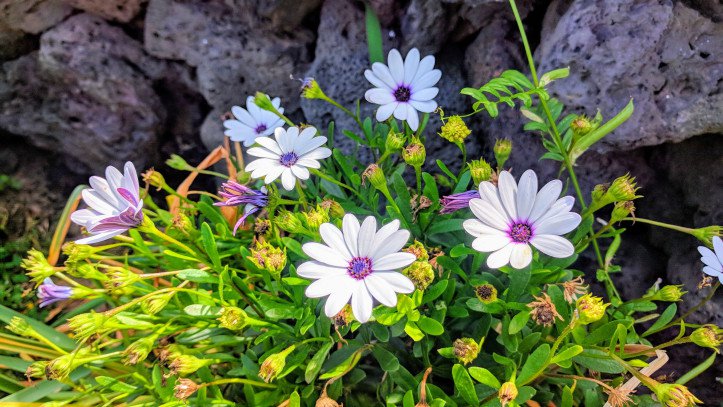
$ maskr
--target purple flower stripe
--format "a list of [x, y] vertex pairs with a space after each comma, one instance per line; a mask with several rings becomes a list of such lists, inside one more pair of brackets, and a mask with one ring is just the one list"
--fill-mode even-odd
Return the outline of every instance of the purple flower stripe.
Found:
[[233, 233], [236, 234], [237, 230], [245, 221], [248, 216], [257, 212], [268, 205], [268, 196], [266, 192], [252, 189], [246, 186], [237, 183], [232, 180], [222, 184], [222, 188], [218, 193], [224, 200], [213, 204], [219, 206], [246, 206], [244, 213], [234, 226]]
[[89, 232], [94, 233], [104, 232], [114, 230], [125, 230], [137, 226], [143, 222], [143, 215], [142, 211], [132, 207], [129, 207], [120, 214], [102, 219], [88, 229]]
[[442, 205], [442, 209], [440, 210], [440, 214], [447, 214], [455, 212], [455, 211], [468, 208], [470, 200], [480, 198], [480, 194], [477, 190], [473, 190], [456, 194], [445, 196], [440, 200]]
[[70, 298], [72, 291], [72, 287], [61, 286], [54, 284], [50, 278], [46, 278], [43, 283], [43, 284], [38, 287], [37, 294], [41, 301], [40, 305], [41, 308], [62, 300]]
[[257, 206], [252, 206], [250, 209], [245, 212], [243, 216], [241, 216], [235, 225], [233, 230], [233, 234], [235, 235], [237, 231], [237, 229], [245, 223], [245, 221], [248, 216], [257, 212], [261, 209]]
[[127, 201], [132, 205], [135, 206], [133, 207], [138, 206], [138, 198], [125, 188], [119, 187], [118, 189], [117, 187], [117, 192]]

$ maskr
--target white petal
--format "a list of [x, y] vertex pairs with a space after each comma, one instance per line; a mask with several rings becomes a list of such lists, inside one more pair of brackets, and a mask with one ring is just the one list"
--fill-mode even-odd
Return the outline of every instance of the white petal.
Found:
[[375, 249], [379, 248], [382, 241], [386, 239], [390, 236], [395, 232], [399, 230], [400, 222], [398, 219], [394, 219], [389, 223], [383, 226], [376, 232], [375, 239]]
[[411, 84], [413, 79], [416, 74], [419, 64], [420, 60], [420, 56], [419, 52], [416, 48], [412, 48], [408, 53], [405, 59], [404, 64], [404, 72], [403, 83], [407, 84]]
[[101, 213], [106, 214], [114, 214], [119, 211], [117, 208], [118, 202], [108, 202], [103, 199], [98, 193], [90, 189], [86, 189], [81, 192], [84, 202], [93, 209]]
[[711, 267], [716, 268], [723, 268], [723, 263], [720, 262], [714, 252], [706, 247], [702, 246], [698, 246], [698, 250], [701, 255], [701, 261], [705, 264]]
[[263, 147], [252, 147], [247, 150], [247, 154], [251, 156], [263, 158], [268, 158], [274, 160], [279, 160], [279, 155], [272, 151]]
[[281, 149], [281, 151], [285, 153], [294, 151], [295, 142], [298, 137], [299, 133], [298, 127], [291, 127], [284, 131], [282, 127], [275, 130], [275, 137]]
[[[282, 152], [277, 142], [273, 139], [269, 137], [259, 137], [255, 139], [256, 143], [277, 154], [281, 156]], [[282, 128], [278, 128], [274, 131], [278, 131], [279, 129], [284, 130]]]
[[[233, 115], [242, 123], [250, 127], [255, 127], [257, 123], [253, 117], [249, 114], [247, 110], [242, 108], [238, 106], [233, 106], [231, 109]], [[248, 104], [248, 98], [247, 100], [247, 106]], [[253, 100], [253, 97], [249, 97], [252, 99]], [[250, 103], [253, 104], [253, 101]]]
[[341, 286], [336, 290], [331, 292], [326, 301], [324, 309], [325, 309], [325, 315], [330, 318], [333, 317], [341, 311], [344, 306], [348, 303], [351, 297], [353, 291], [353, 287], [347, 287]]
[[307, 261], [298, 266], [296, 270], [297, 275], [305, 278], [314, 279], [318, 279], [333, 276], [342, 275], [347, 273], [345, 268], [343, 268], [332, 266], [316, 261]]
[[[308, 158], [316, 160], [323, 159], [329, 157], [331, 154], [331, 150], [325, 147], [319, 147], [314, 150], [306, 153], [301, 156], [300, 155], [300, 159], [304, 158]], [[317, 167], [314, 168], [318, 168], [318, 165]], [[299, 162], [298, 160], [297, 163]]]
[[399, 104], [398, 102], [392, 102], [394, 103], [389, 103], [381, 106], [377, 109], [376, 113], [376, 117], [377, 121], [384, 121], [388, 119], [394, 112]]
[[384, 82], [384, 84], [392, 90], [396, 89], [397, 84], [392, 75], [389, 68], [385, 65], [379, 62], [375, 62], [377, 63], [372, 64], [372, 69], [375, 76], [380, 80]]
[[401, 55], [397, 49], [393, 49], [389, 52], [387, 61], [389, 69], [394, 80], [396, 85], [402, 84], [404, 79], [404, 63], [402, 59]]
[[310, 242], [303, 245], [302, 249], [307, 255], [315, 260], [327, 265], [339, 267], [346, 269], [351, 259], [346, 252], [342, 253], [335, 250], [328, 246], [318, 243]]
[[337, 275], [335, 276], [331, 276], [319, 279], [313, 282], [306, 288], [305, 293], [306, 296], [312, 298], [317, 298], [326, 296], [340, 289], [339, 287], [349, 283], [352, 278], [347, 275]]
[[[316, 134], [317, 133], [317, 129], [315, 127], [311, 126], [305, 128], [301, 131], [297, 140], [298, 145], [302, 145], [311, 141]], [[299, 153], [298, 150], [297, 153]]]
[[509, 263], [513, 248], [514, 248], [515, 244], [511, 243], [499, 250], [490, 254], [487, 260], [487, 266], [490, 268], [497, 269], [502, 267]]
[[489, 181], [485, 181], [480, 183], [479, 188], [480, 197], [492, 205], [496, 209], [499, 214], [506, 215], [507, 213], [505, 210], [499, 197], [499, 194], [496, 186]]
[[[382, 89], [387, 89], [391, 91], [390, 85], [389, 85], [384, 81], [377, 76], [372, 70], [371, 70], [366, 69], [364, 73], [366, 79], [376, 87]], [[389, 77], [391, 78], [391, 74]]]
[[409, 230], [400, 230], [395, 232], [384, 240], [375, 242], [375, 245], [370, 253], [373, 261], [379, 260], [387, 255], [398, 252], [402, 249], [407, 242], [410, 236]]
[[387, 104], [396, 101], [396, 99], [390, 90], [379, 88], [373, 88], [365, 92], [365, 98], [368, 102], [381, 105]]
[[294, 152], [300, 156], [301, 156], [324, 145], [327, 141], [326, 137], [321, 136], [319, 137], [315, 137], [302, 145], [298, 145]]
[[463, 222], [463, 228], [471, 235], [475, 237], [479, 237], [483, 235], [491, 235], [503, 237], [506, 237], [507, 235], [504, 231], [496, 229], [485, 224], [476, 219], [468, 219]]
[[96, 223], [101, 219], [105, 218], [106, 216], [99, 213], [99, 212], [87, 209], [81, 209], [83, 210], [78, 210], [72, 213], [70, 217], [71, 221], [81, 226], [86, 226]]
[[439, 70], [435, 69], [430, 71], [429, 71], [415, 79], [411, 86], [422, 88], [426, 88], [431, 87], [437, 84], [441, 78], [442, 72]]
[[436, 97], [439, 91], [439, 89], [435, 87], [431, 87], [429, 88], [425, 88], [417, 90], [418, 89], [414, 89], [411, 95], [411, 99], [418, 101], [427, 101], [432, 99]]
[[714, 237], [713, 237], [712, 241], [716, 255], [721, 264], [723, 264], [723, 241], [720, 237], [716, 236]]
[[534, 234], [546, 234], [561, 235], [570, 232], [578, 226], [581, 220], [581, 218], [579, 214], [569, 212], [550, 217], [544, 217], [540, 222], [536, 222], [533, 226]]
[[498, 235], [481, 235], [475, 239], [472, 243], [472, 248], [478, 251], [483, 252], [491, 252], [496, 251], [504, 247], [512, 241], [509, 237]]
[[714, 268], [709, 266], [705, 266], [702, 270], [705, 274], [715, 277], [718, 277], [719, 279], [723, 279], [723, 273], [719, 270], [714, 269]]
[[560, 258], [566, 258], [572, 256], [574, 253], [574, 247], [570, 241], [562, 237], [554, 235], [536, 235], [529, 241], [532, 245], [543, 253], [551, 257]]
[[563, 186], [561, 180], [554, 180], [549, 182], [537, 193], [534, 204], [528, 217], [529, 222], [533, 222], [543, 216], [558, 198], [561, 192]]
[[89, 183], [91, 187], [95, 193], [98, 197], [107, 202], [112, 203], [113, 207], [117, 205], [117, 200], [115, 194], [111, 193], [110, 187], [105, 179], [97, 176], [91, 176], [89, 179]]
[[426, 113], [430, 113], [434, 111], [437, 107], [437, 103], [433, 100], [426, 101], [422, 101], [410, 100], [408, 103], [415, 109], [420, 112]]
[[324, 242], [330, 247], [334, 250], [341, 254], [345, 259], [351, 259], [352, 257], [351, 253], [348, 249], [344, 240], [344, 237], [340, 229], [330, 223], [324, 223], [319, 227], [319, 232]]
[[407, 103], [406, 105], [405, 103], [407, 110], [406, 119], [407, 123], [412, 131], [416, 131], [418, 129], [419, 123], [419, 119], [417, 111], [412, 107], [412, 105]]
[[320, 163], [315, 159], [305, 157], [302, 157], [296, 162], [296, 166], [302, 166], [308, 168], [312, 168], [316, 169], [320, 168]]
[[285, 190], [289, 191], [293, 190], [296, 184], [296, 179], [291, 168], [284, 168], [281, 174], [282, 185]]
[[372, 216], [367, 216], [364, 220], [360, 228], [357, 244], [357, 256], [363, 257], [367, 257], [371, 255], [370, 251], [372, 248], [374, 243], [374, 239], [376, 232], [376, 219]]
[[415, 84], [426, 74], [433, 70], [435, 62], [434, 56], [430, 55], [422, 58], [420, 62], [416, 73], [412, 83]]
[[346, 214], [343, 219], [342, 226], [343, 233], [346, 244], [353, 258], [354, 257], [358, 256], [357, 245], [358, 237], [359, 235], [360, 225], [357, 219], [354, 215], [350, 214]]
[[358, 284], [355, 291], [352, 295], [351, 303], [354, 316], [360, 323], [364, 323], [368, 321], [371, 316], [373, 307], [372, 299], [367, 289], [365, 284]]
[[395, 292], [408, 294], [413, 292], [415, 288], [411, 280], [402, 274], [397, 272], [378, 272], [374, 271], [373, 275], [378, 278], [383, 278]]
[[394, 111], [394, 117], [399, 120], [406, 120], [407, 114], [406, 103], [398, 103], [397, 106]]
[[532, 250], [528, 244], [513, 244], [513, 249], [510, 258], [510, 265], [517, 269], [521, 269], [529, 265], [532, 259]]
[[[251, 172], [258, 169], [266, 169], [270, 168], [278, 163], [278, 160], [273, 160], [264, 158], [260, 158], [252, 161], [247, 164], [245, 168], [245, 172]], [[259, 177], [254, 177], [257, 178]]]
[[536, 199], [538, 182], [537, 184], [537, 177], [534, 171], [530, 170], [526, 170], [522, 175], [519, 180], [517, 196], [517, 209], [519, 220], [526, 220], [529, 216]]
[[113, 237], [121, 234], [127, 230], [125, 229], [119, 229], [98, 233], [75, 241], [76, 244], [91, 244], [101, 242], [109, 239]]
[[540, 222], [544, 219], [549, 217], [553, 217], [570, 211], [574, 205], [575, 199], [571, 196], [567, 196], [560, 198], [550, 207], [546, 213], [536, 220], [536, 222]]
[[297, 161], [297, 164], [290, 167], [291, 172], [292, 172], [295, 177], [301, 180], [306, 180], [308, 179], [310, 175], [309, 170], [304, 167], [300, 165], [299, 166]]
[[280, 176], [281, 176], [284, 171], [288, 169], [287, 168], [279, 164], [278, 165], [274, 165], [269, 167], [267, 170], [266, 175], [264, 179], [264, 184], [269, 184], [274, 181]]
[[133, 164], [129, 161], [124, 164], [124, 173], [122, 183], [122, 187], [123, 187], [134, 195], [138, 200], [139, 196], [139, 186], [137, 173], [135, 168]]
[[484, 200], [475, 198], [475, 199], [470, 200], [469, 205], [474, 215], [487, 225], [500, 230], [506, 230], [510, 221], [507, 217], [507, 215], [499, 213], [491, 204]]
[[381, 271], [396, 270], [400, 268], [408, 266], [416, 260], [416, 256], [413, 254], [404, 252], [395, 253], [389, 254], [383, 257], [376, 261], [373, 261], [373, 269], [376, 271]]
[[389, 307], [395, 307], [397, 303], [397, 297], [395, 291], [387, 284], [385, 279], [377, 276], [373, 273], [372, 273], [363, 280], [366, 285], [369, 292], [374, 298], [382, 304]]
[[498, 185], [498, 189], [501, 202], [507, 213], [512, 220], [518, 220], [516, 204], [517, 185], [512, 175], [507, 171], [502, 171], [499, 176]]

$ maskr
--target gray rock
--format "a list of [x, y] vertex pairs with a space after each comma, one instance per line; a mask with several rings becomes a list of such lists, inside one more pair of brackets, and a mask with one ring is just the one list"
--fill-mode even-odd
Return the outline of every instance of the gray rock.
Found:
[[291, 34], [281, 35], [273, 30], [264, 27], [251, 15], [234, 12], [230, 7], [219, 1], [200, 3], [169, 0], [151, 0], [147, 10], [144, 35], [146, 48], [150, 54], [160, 58], [184, 60], [188, 64], [197, 68], [198, 83], [200, 91], [211, 106], [221, 109], [229, 109], [232, 105], [244, 103], [246, 96], [261, 90], [273, 96], [282, 96], [282, 104], [289, 112], [299, 107], [294, 98], [288, 98], [297, 92], [299, 83], [290, 79], [289, 75], [297, 75], [305, 70], [305, 63], [309, 59], [307, 47], [313, 36], [308, 31], [298, 30]]
[[633, 97], [636, 106], [634, 115], [627, 123], [595, 146], [600, 151], [618, 150], [678, 141], [701, 134], [723, 131], [723, 101], [718, 84], [723, 77], [723, 60], [715, 45], [723, 42], [723, 28], [695, 11], [679, 3], [648, 1], [633, 2], [626, 0], [602, 1], [575, 1], [560, 19], [554, 29], [546, 28], [537, 55], [543, 72], [569, 65], [571, 76], [552, 85], [553, 92], [571, 109], [594, 114], [594, 108], [599, 107], [608, 118], [614, 115]]
[[89, 171], [98, 172], [108, 165], [130, 160], [141, 166], [154, 157], [159, 129], [164, 120], [165, 111], [153, 89], [152, 78], [163, 73], [163, 65], [144, 54], [141, 45], [125, 35], [121, 29], [110, 26], [102, 20], [87, 14], [81, 14], [67, 20], [41, 36], [40, 51], [3, 64], [0, 79], [8, 91], [0, 93], [0, 128], [13, 134], [25, 137], [33, 145], [65, 154], [69, 160], [69, 167], [79, 172]]
[[61, 21], [72, 12], [72, 8], [66, 4], [61, 0], [0, 0], [0, 22], [4, 22], [9, 27], [15, 30], [21, 31], [37, 35]]
[[73, 7], [101, 17], [105, 19], [113, 20], [123, 22], [128, 22], [134, 18], [140, 11], [143, 0], [63, 0], [64, 2]]
[[401, 20], [401, 31], [404, 41], [404, 45], [401, 51], [405, 52], [414, 47], [418, 48], [422, 54], [436, 53], [441, 49], [449, 33], [455, 25], [458, 15], [447, 11], [443, 4], [437, 1], [417, 0], [412, 0], [407, 8], [404, 16]]
[[322, 0], [306, 0], [302, 1], [294, 0], [226, 0], [225, 3], [231, 7], [237, 12], [243, 14], [247, 14], [252, 10], [264, 25], [268, 25], [271, 28], [281, 30], [287, 32], [292, 32], [299, 27], [304, 19], [321, 5]]
[[0, 61], [12, 60], [24, 54], [32, 51], [35, 44], [32, 36], [22, 31], [10, 28], [5, 22], [0, 21], [0, 43], [3, 47], [0, 47]]

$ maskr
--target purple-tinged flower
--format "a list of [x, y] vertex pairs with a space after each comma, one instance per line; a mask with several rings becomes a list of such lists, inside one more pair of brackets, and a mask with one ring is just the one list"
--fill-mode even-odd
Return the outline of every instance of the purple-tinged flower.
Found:
[[89, 209], [78, 210], [71, 215], [71, 220], [75, 223], [85, 227], [91, 236], [75, 241], [80, 244], [90, 244], [106, 240], [141, 224], [143, 220], [142, 206], [136, 169], [131, 162], [127, 162], [124, 167], [124, 173], [111, 166], [106, 167], [106, 179], [96, 176], [92, 176], [89, 181], [91, 189], [82, 190], [82, 196]]
[[440, 210], [440, 214], [447, 214], [452, 213], [458, 210], [469, 208], [469, 203], [471, 199], [480, 198], [479, 191], [473, 190], [442, 197], [440, 201], [442, 205], [442, 209]]
[[244, 224], [245, 220], [248, 216], [257, 212], [268, 205], [269, 200], [266, 187], [262, 187], [261, 190], [255, 190], [243, 185], [237, 183], [233, 181], [229, 181], [223, 184], [219, 194], [224, 200], [213, 204], [217, 206], [238, 206], [245, 205], [244, 210], [244, 214], [239, 219], [235, 225], [233, 231], [234, 235], [239, 227]]
[[37, 288], [37, 297], [41, 300], [40, 305], [41, 308], [62, 300], [70, 298], [72, 294], [73, 290], [71, 287], [55, 285], [50, 278], [46, 278], [43, 283]]

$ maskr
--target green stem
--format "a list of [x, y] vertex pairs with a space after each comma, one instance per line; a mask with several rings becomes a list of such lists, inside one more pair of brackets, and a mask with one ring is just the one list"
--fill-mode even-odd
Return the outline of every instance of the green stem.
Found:
[[225, 379], [221, 379], [199, 385], [198, 388], [199, 389], [206, 387], [224, 384], [245, 384], [263, 388], [267, 388], [274, 389], [278, 387], [273, 384], [266, 383], [252, 380], [239, 378], [227, 378]]
[[414, 166], [416, 178], [417, 194], [417, 199], [420, 199], [422, 195], [422, 175], [421, 166]]
[[301, 203], [304, 210], [308, 210], [308, 203], [303, 189], [300, 183], [301, 182], [296, 182], [295, 188], [299, 196], [299, 199]]
[[665, 228], [692, 235], [695, 229], [679, 226], [657, 221], [652, 220], [643, 218], [632, 217], [628, 217], [621, 220], [643, 223]]
[[329, 176], [316, 169], [311, 169], [311, 173], [312, 173], [321, 178], [350, 191], [358, 198], [363, 202], [364, 200], [362, 196], [353, 188], [348, 185]]
[[[675, 326], [679, 325], [686, 318], [691, 315], [703, 306], [710, 300], [711, 300], [718, 289], [721, 285], [720, 281], [713, 286], [708, 295], [699, 303], [695, 306], [690, 309], [684, 314], [680, 317], [674, 321], [655, 331], [648, 334], [652, 334], [669, 328]], [[644, 337], [648, 335], [643, 335]]]

